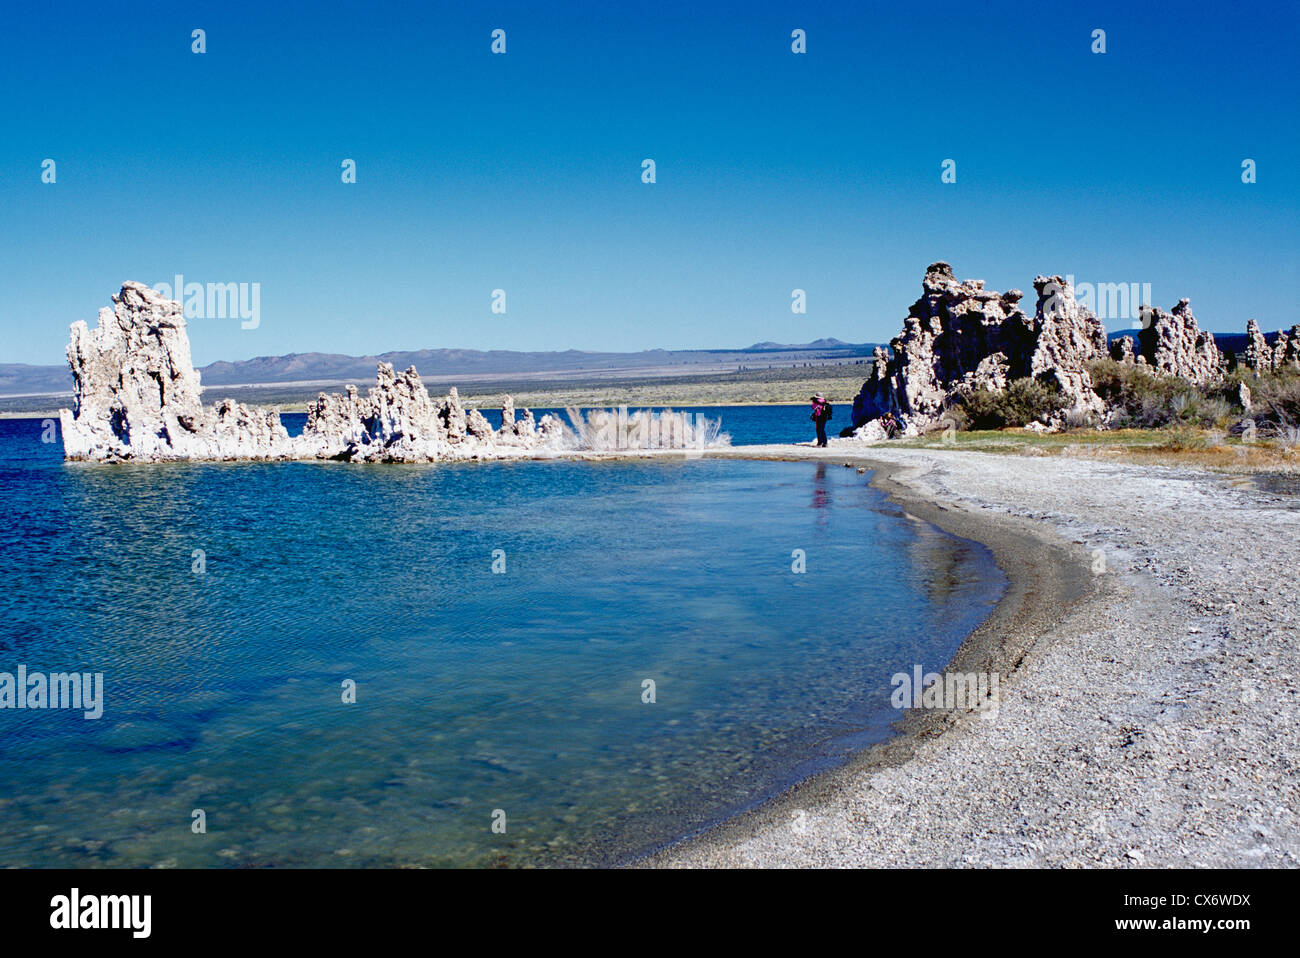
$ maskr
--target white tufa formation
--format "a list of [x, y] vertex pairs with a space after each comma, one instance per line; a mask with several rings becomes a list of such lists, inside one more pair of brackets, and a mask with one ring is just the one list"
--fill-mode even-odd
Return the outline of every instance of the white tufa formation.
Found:
[[[981, 280], [958, 281], [948, 263], [936, 262], [926, 270], [922, 296], [911, 306], [901, 334], [890, 342], [890, 350], [876, 347], [872, 372], [854, 401], [851, 426], [841, 434], [877, 442], [885, 432], [879, 418], [890, 413], [906, 431], [942, 424], [948, 404], [979, 389], [1002, 391], [1014, 380], [1029, 377], [1059, 390], [1067, 406], [1045, 420], [1045, 427], [1058, 426], [1076, 414], [1095, 419], [1106, 412], [1105, 402], [1095, 392], [1088, 364], [1106, 357], [1202, 386], [1222, 381], [1229, 365], [1210, 332], [1200, 329], [1186, 298], [1168, 311], [1143, 305], [1141, 331], [1109, 343], [1101, 321], [1077, 301], [1071, 285], [1059, 276], [1037, 276], [1033, 282], [1039, 298], [1032, 318], [1019, 307], [1020, 291], [988, 291]], [[1300, 368], [1300, 324], [1278, 334], [1271, 347], [1253, 319], [1249, 322], [1241, 364], [1260, 374]], [[1240, 396], [1243, 407], [1249, 408], [1249, 389]]]
[[1247, 344], [1240, 358], [1241, 364], [1256, 373], [1267, 373], [1300, 370], [1300, 325], [1293, 326], [1289, 332], [1278, 331], [1274, 345], [1270, 346], [1255, 319], [1249, 319], [1247, 326]]
[[938, 261], [928, 267], [922, 286], [923, 295], [910, 308], [902, 333], [891, 342], [892, 355], [877, 346], [873, 370], [854, 402], [851, 428], [860, 428], [890, 412], [908, 429], [921, 429], [943, 420], [951, 399], [978, 389], [1001, 391], [1013, 380], [1030, 377], [1059, 388], [1068, 401], [1068, 411], [1085, 413], [1100, 412], [1104, 404], [1093, 390], [1086, 363], [1106, 355], [1105, 332], [1098, 318], [1076, 301], [1072, 287], [1060, 276], [1035, 278], [1038, 302], [1032, 318], [1018, 305], [1023, 295], [1018, 289], [1002, 293], [985, 289], [982, 280], [958, 281], [948, 263]]
[[1224, 361], [1215, 343], [1212, 333], [1200, 330], [1189, 304], [1189, 299], [1184, 298], [1168, 313], [1157, 307], [1146, 307], [1143, 311], [1143, 326], [1137, 335], [1138, 348], [1146, 362], [1155, 372], [1180, 378], [1197, 385], [1220, 381], [1223, 377]]
[[343, 395], [322, 393], [311, 407], [303, 435], [290, 438], [276, 409], [250, 407], [225, 398], [210, 408], [203, 407], [199, 375], [193, 368], [182, 306], [139, 283], [127, 282], [113, 299], [114, 307], [100, 310], [98, 327], [92, 331], [81, 320], [73, 324], [67, 354], [74, 381], [75, 410], [60, 410], [65, 458], [77, 460], [110, 461], [332, 459], [371, 462], [408, 462], [515, 457], [535, 451], [564, 449], [572, 444], [561, 421], [547, 414], [537, 424], [527, 409], [517, 421], [512, 400], [506, 396], [502, 428], [496, 432], [478, 410], [465, 410], [454, 387], [443, 401], [432, 400], [414, 368], [396, 374], [390, 364], [380, 363], [376, 385], [364, 398], [350, 385]]

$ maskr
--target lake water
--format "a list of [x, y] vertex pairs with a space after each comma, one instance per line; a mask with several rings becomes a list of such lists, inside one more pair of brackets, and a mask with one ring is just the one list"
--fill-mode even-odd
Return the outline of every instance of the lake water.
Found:
[[[70, 711], [0, 709], [0, 866], [480, 866], [616, 862], [705, 826], [891, 733], [890, 676], [918, 664], [938, 671], [1005, 588], [987, 550], [904, 516], [852, 469], [817, 464], [710, 460], [600, 463], [530, 462], [408, 466], [327, 463], [130, 465], [63, 464], [59, 444], [41, 444], [39, 420], [0, 420], [0, 672], [102, 671], [105, 714], [96, 721]], [[711, 410], [740, 443], [807, 431], [791, 406]], [[204, 811], [206, 833], [191, 830], [194, 810]], [[806, 573], [792, 572], [795, 549], [806, 555]], [[356, 703], [344, 703], [344, 682], [355, 682]]]
[[[809, 442], [815, 439], [815, 428], [809, 417], [809, 406], [703, 406], [673, 407], [677, 410], [704, 416], [711, 420], [721, 420], [722, 431], [730, 435], [732, 443], [738, 445]], [[305, 413], [282, 413], [282, 421], [291, 435], [301, 435], [307, 417]], [[828, 428], [828, 435], [838, 435], [839, 428], [850, 424], [847, 405], [837, 414], [843, 416], [843, 422], [834, 416]], [[558, 416], [567, 426], [571, 423], [565, 409], [549, 408], [538, 408], [533, 410], [536, 420], [548, 413]], [[483, 414], [495, 430], [501, 426], [501, 411], [497, 409], [482, 409]], [[641, 407], [629, 406], [629, 414]]]

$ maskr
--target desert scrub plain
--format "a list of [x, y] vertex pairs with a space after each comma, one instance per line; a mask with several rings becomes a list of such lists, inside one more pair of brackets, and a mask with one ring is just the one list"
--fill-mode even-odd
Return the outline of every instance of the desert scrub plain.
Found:
[[[818, 390], [845, 408], [845, 415], [866, 374], [863, 364], [845, 364], [791, 368], [749, 369], [721, 373], [669, 376], [629, 375], [567, 379], [517, 378], [484, 381], [464, 380], [456, 384], [464, 403], [483, 409], [500, 408], [504, 395], [512, 395], [516, 408], [549, 409], [569, 407], [679, 407], [725, 405], [803, 404]], [[283, 403], [284, 411], [301, 412], [316, 394], [281, 390], [282, 398], [255, 397], [258, 403]], [[212, 394], [235, 392], [213, 387]], [[240, 401], [251, 401], [234, 394]]]
[[[613, 374], [602, 377], [505, 377], [493, 379], [426, 377], [426, 386], [457, 386], [463, 402], [481, 409], [500, 409], [504, 395], [513, 396], [517, 408], [527, 407], [536, 409], [625, 405], [637, 407], [792, 404], [805, 404], [813, 393], [821, 391], [835, 404], [845, 406], [844, 416], [868, 372], [865, 364], [849, 363], [677, 375]], [[321, 391], [337, 388], [337, 383], [304, 385], [286, 384], [259, 386], [204, 386], [204, 401], [228, 398], [247, 404], [278, 406], [284, 412], [304, 412]], [[0, 400], [0, 417], [28, 417], [49, 415], [70, 402], [70, 395], [49, 397], [11, 397]]]
[[503, 392], [511, 392], [517, 405], [533, 408], [562, 408], [568, 406], [690, 407], [694, 406], [806, 404], [814, 393], [820, 392], [847, 411], [864, 378], [862, 367], [826, 367], [794, 370], [753, 371], [707, 376], [553, 384], [514, 384], [515, 392], [498, 386], [473, 388], [464, 392], [465, 399], [485, 408], [498, 407]]

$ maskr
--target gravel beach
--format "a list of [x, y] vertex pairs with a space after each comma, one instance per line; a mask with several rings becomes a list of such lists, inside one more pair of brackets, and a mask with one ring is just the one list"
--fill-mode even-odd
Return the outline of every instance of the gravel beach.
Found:
[[1123, 464], [1065, 457], [1015, 456], [834, 442], [828, 450], [796, 446], [738, 448], [727, 454], [747, 457], [819, 460], [875, 469], [874, 481], [916, 516], [989, 545], [1012, 586], [993, 616], [964, 646], [948, 670], [995, 668], [1003, 675], [997, 713], [907, 711], [897, 738], [757, 808], [638, 863], [654, 867], [995, 866], [1102, 867], [1295, 867], [1300, 861], [1300, 696], [1297, 692], [1300, 498], [1267, 492], [1250, 480], [1184, 468]]

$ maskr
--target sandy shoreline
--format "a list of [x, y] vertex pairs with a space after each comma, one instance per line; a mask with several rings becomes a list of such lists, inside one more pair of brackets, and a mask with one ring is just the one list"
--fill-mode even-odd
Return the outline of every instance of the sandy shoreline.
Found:
[[749, 458], [811, 459], [873, 468], [873, 481], [912, 514], [957, 535], [986, 543], [1010, 581], [1009, 591], [988, 621], [962, 645], [948, 671], [997, 671], [1002, 675], [1000, 708], [993, 718], [921, 710], [905, 712], [898, 737], [751, 810], [639, 862], [652, 867], [984, 866], [1125, 867], [1155, 866], [1294, 867], [1300, 863], [1300, 703], [1295, 686], [1300, 651], [1295, 570], [1300, 567], [1300, 503], [1206, 471], [1054, 457], [1029, 457], [835, 443], [826, 451], [803, 446], [743, 447], [721, 454]]

